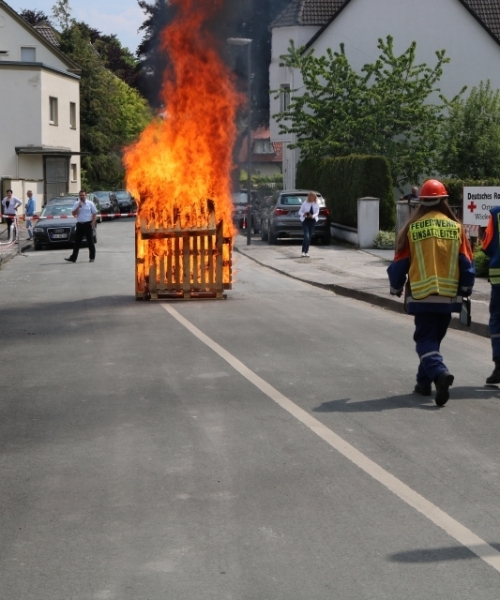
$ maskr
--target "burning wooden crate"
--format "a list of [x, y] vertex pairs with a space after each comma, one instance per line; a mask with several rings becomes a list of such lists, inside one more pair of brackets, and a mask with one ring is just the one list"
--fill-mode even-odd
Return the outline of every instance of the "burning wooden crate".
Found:
[[177, 222], [174, 228], [166, 229], [147, 223], [147, 219], [141, 216], [136, 231], [136, 300], [145, 300], [166, 298], [183, 299], [225, 299], [224, 290], [232, 288], [232, 238], [223, 236], [223, 221], [215, 225], [215, 218], [211, 219], [207, 228], [203, 229], [196, 228], [184, 229]]

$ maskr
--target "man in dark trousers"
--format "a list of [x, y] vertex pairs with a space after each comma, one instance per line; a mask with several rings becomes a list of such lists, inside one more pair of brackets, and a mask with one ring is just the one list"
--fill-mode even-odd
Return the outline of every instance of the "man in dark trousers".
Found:
[[500, 384], [500, 236], [499, 228], [500, 210], [500, 206], [490, 209], [490, 215], [482, 245], [482, 249], [486, 255], [490, 257], [489, 274], [489, 280], [491, 284], [490, 313], [489, 326], [492, 350], [492, 356], [495, 366], [493, 372], [486, 380], [486, 384]]
[[79, 193], [79, 200], [74, 204], [72, 212], [73, 216], [77, 219], [75, 239], [73, 253], [69, 258], [65, 258], [66, 261], [76, 263], [78, 256], [83, 237], [85, 237], [89, 248], [89, 262], [94, 262], [96, 253], [94, 241], [94, 230], [97, 218], [97, 210], [95, 204], [86, 198], [86, 191], [82, 189]]

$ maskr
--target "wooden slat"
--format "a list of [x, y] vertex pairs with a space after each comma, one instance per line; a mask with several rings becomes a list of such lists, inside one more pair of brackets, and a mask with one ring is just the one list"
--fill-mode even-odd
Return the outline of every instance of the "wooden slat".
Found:
[[200, 239], [201, 246], [200, 253], [200, 282], [203, 288], [205, 286], [206, 280], [206, 250], [205, 252], [207, 237], [203, 235]]
[[192, 287], [196, 287], [199, 282], [199, 274], [198, 269], [199, 269], [198, 246], [198, 240], [199, 238], [195, 236], [195, 237], [191, 238], [192, 242], [192, 255], [193, 257], [192, 262], [193, 278], [192, 283]]
[[223, 287], [223, 234], [222, 223], [221, 221], [217, 227], [216, 241], [217, 247], [216, 281], [215, 285], [217, 292], [217, 297], [222, 297]]
[[173, 283], [177, 284], [181, 283], [180, 268], [180, 242], [179, 238], [175, 238], [174, 245], [175, 271], [173, 275]]
[[169, 239], [168, 244], [167, 267], [167, 289], [172, 289], [172, 261], [173, 245], [173, 241]]
[[165, 290], [165, 269], [164, 265], [165, 257], [161, 255], [159, 262], [158, 283], [158, 290], [163, 291]]
[[212, 288], [214, 283], [214, 272], [213, 247], [213, 243], [214, 239], [213, 235], [209, 235], [208, 238], [208, 280], [209, 288]]
[[183, 280], [184, 298], [188, 298], [190, 295], [191, 286], [190, 279], [190, 239], [186, 235], [183, 239]]

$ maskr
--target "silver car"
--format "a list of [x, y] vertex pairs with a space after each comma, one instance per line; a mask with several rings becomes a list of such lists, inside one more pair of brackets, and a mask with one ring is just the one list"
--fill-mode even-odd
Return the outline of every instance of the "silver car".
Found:
[[[302, 223], [301, 223], [298, 212], [302, 204], [306, 199], [311, 190], [284, 190], [275, 193], [273, 197], [275, 204], [269, 208], [267, 219], [262, 219], [261, 226], [261, 240], [270, 242], [268, 244], [276, 244], [279, 239], [303, 239], [303, 234]], [[331, 240], [330, 221], [331, 223], [329, 212], [326, 207], [324, 198], [317, 192], [313, 192], [317, 195], [320, 210], [319, 213], [319, 218], [314, 231], [313, 240], [318, 240], [325, 244], [330, 244]]]

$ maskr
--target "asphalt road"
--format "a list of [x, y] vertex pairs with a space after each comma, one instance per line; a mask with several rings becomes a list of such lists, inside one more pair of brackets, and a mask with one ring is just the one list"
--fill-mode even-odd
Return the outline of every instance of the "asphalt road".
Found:
[[0, 271], [0, 469], [0, 599], [5, 600], [355, 600], [403, 599], [498, 600], [500, 596], [500, 510], [499, 455], [500, 390], [481, 385], [491, 369], [489, 340], [451, 330], [442, 349], [456, 379], [450, 402], [442, 409], [411, 393], [417, 363], [413, 348], [411, 319], [288, 279], [236, 255], [237, 281], [225, 302], [145, 303], [134, 301], [133, 222], [101, 223], [96, 263], [89, 263], [85, 248], [76, 265], [62, 261], [68, 250], [33, 252], [26, 258], [17, 257]]

